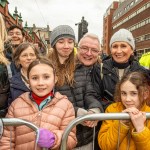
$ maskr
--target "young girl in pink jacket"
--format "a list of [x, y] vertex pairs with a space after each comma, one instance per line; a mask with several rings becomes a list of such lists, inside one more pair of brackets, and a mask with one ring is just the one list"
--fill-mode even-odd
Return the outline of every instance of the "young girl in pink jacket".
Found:
[[[57, 81], [57, 77], [55, 76], [55, 72], [54, 68], [52, 64], [49, 60], [43, 58], [33, 61], [29, 66], [27, 74], [29, 80], [29, 84], [32, 91], [23, 94], [16, 99], [10, 106], [6, 118], [16, 118], [25, 119], [33, 123], [40, 128], [40, 132], [38, 142], [36, 146], [35, 138], [36, 139], [34, 131], [26, 126], [10, 127], [5, 127], [2, 139], [0, 141], [0, 149], [3, 150], [10, 149], [10, 139], [12, 143], [11, 146], [11, 150], [33, 150], [35, 149], [39, 150], [43, 147], [51, 149], [59, 149], [61, 141], [62, 135], [67, 126], [75, 117], [74, 109], [71, 103], [65, 95], [62, 95], [58, 92], [54, 93], [54, 86]], [[72, 149], [75, 147], [76, 143], [75, 129], [73, 129], [68, 136], [67, 149]]]

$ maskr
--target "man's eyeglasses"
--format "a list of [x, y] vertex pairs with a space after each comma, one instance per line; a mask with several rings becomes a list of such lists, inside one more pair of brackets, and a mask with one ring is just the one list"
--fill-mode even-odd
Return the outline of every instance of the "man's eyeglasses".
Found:
[[99, 52], [99, 50], [94, 48], [84, 47], [80, 46], [82, 47], [77, 47], [82, 51], [80, 52], [86, 53], [90, 50], [91, 53], [94, 54], [98, 54]]

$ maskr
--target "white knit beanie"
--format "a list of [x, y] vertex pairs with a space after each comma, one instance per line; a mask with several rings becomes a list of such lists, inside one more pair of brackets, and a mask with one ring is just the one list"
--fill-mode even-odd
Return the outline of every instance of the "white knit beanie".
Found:
[[51, 31], [50, 39], [51, 47], [55, 47], [54, 46], [58, 40], [64, 37], [70, 38], [74, 40], [75, 42], [75, 34], [73, 29], [68, 25], [60, 25], [53, 29], [52, 33]]
[[134, 51], [135, 49], [135, 44], [134, 39], [132, 34], [129, 30], [125, 29], [120, 29], [120, 30], [113, 34], [112, 38], [111, 36], [110, 45], [110, 50], [112, 45], [114, 42], [126, 42], [131, 46]]

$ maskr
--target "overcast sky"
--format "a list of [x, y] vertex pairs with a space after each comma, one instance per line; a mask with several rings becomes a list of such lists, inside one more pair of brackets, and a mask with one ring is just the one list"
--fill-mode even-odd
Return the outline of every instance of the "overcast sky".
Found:
[[80, 23], [83, 15], [85, 19], [88, 23], [88, 30], [90, 33], [94, 33], [98, 35], [100, 39], [102, 38], [103, 26], [103, 17], [107, 9], [112, 3], [115, 0], [7, 0], [9, 1], [9, 5], [8, 5], [10, 13], [13, 14], [14, 12], [15, 6], [16, 6], [19, 13], [21, 12], [22, 17], [23, 21], [23, 25], [24, 27], [26, 20], [28, 24], [28, 26], [33, 26], [34, 23], [37, 27], [45, 27], [49, 25], [51, 30], [57, 26], [63, 24], [67, 24], [71, 26], [75, 31], [77, 38], [77, 31], [78, 27], [74, 25], [76, 24], [74, 23]]

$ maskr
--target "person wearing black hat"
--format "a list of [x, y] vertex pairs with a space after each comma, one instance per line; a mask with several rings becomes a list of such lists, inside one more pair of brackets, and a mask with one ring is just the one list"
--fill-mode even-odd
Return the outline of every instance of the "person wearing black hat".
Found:
[[103, 96], [104, 94], [105, 104], [106, 104], [105, 109], [110, 103], [114, 102], [113, 98], [115, 87], [118, 81], [125, 75], [130, 72], [136, 71], [140, 71], [146, 73], [148, 72], [134, 59], [135, 43], [134, 38], [132, 34], [129, 30], [125, 29], [121, 29], [112, 35], [110, 42], [111, 58], [107, 59], [103, 62], [103, 66], [102, 70], [103, 74], [103, 81], [104, 91]]
[[[55, 89], [57, 91], [64, 95], [67, 95], [69, 100], [71, 101], [75, 109], [75, 111], [76, 117], [87, 114], [96, 113], [98, 113], [102, 111], [102, 107], [101, 103], [97, 100], [97, 94], [93, 87], [88, 69], [83, 65], [81, 64], [77, 64], [76, 62], [74, 50], [75, 42], [75, 35], [73, 30], [70, 26], [66, 25], [60, 25], [53, 30], [51, 34], [51, 45], [53, 49], [49, 55], [49, 59], [51, 59], [56, 67], [56, 74], [58, 78]], [[74, 149], [82, 149], [91, 150], [93, 145], [93, 127], [97, 126], [97, 121], [86, 121], [81, 124], [77, 125], [77, 138], [78, 142], [76, 148]]]

